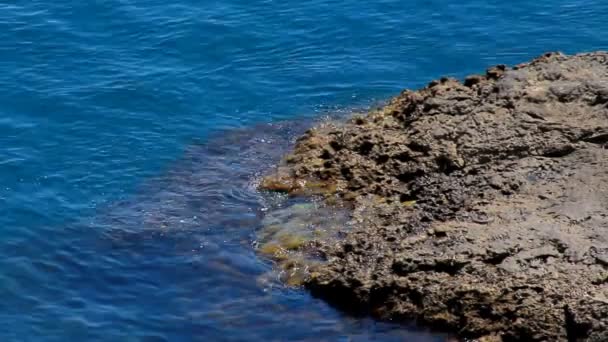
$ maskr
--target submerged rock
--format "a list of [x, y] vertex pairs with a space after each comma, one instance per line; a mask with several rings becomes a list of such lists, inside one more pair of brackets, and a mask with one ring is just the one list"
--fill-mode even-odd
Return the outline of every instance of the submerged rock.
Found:
[[261, 223], [261, 228], [256, 231], [256, 243], [258, 253], [274, 262], [275, 266], [270, 276], [272, 279], [272, 274], [283, 282], [291, 286], [300, 286], [310, 279], [321, 264], [323, 257], [316, 242], [317, 239], [322, 239], [326, 242], [336, 240], [339, 235], [344, 233], [347, 228], [345, 224], [349, 219], [348, 213], [344, 209], [329, 207], [313, 201], [299, 202], [282, 201], [280, 207], [272, 209], [264, 218]]
[[514, 67], [499, 65], [480, 75], [468, 76], [463, 83], [449, 77], [434, 81], [420, 91], [404, 91], [382, 108], [340, 124], [321, 124], [300, 137], [293, 152], [262, 183], [262, 188], [302, 195], [307, 184], [314, 184], [328, 200], [351, 204], [354, 226], [341, 241], [314, 239], [325, 260], [304, 282], [311, 291], [344, 308], [369, 313], [381, 318], [412, 320], [455, 331], [467, 338], [502, 341], [605, 341], [608, 337], [608, 182], [608, 54], [599, 52], [568, 56], [554, 52]]

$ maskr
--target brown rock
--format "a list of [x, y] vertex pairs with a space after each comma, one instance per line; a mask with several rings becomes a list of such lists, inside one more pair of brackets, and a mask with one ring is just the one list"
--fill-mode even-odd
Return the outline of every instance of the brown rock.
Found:
[[512, 68], [501, 65], [488, 69], [485, 76], [470, 76], [462, 83], [450, 78], [440, 79], [417, 91], [404, 91], [383, 107], [341, 125], [323, 125], [300, 138], [293, 153], [262, 184], [263, 188], [298, 193], [297, 185], [312, 178], [331, 187], [331, 193], [352, 205], [354, 228], [339, 243], [318, 241], [327, 260], [305, 284], [313, 293], [347, 309], [386, 318], [417, 321], [459, 333], [462, 337], [487, 341], [608, 341], [608, 280], [608, 151], [603, 147], [608, 141], [608, 53], [597, 52], [572, 56], [552, 53]]

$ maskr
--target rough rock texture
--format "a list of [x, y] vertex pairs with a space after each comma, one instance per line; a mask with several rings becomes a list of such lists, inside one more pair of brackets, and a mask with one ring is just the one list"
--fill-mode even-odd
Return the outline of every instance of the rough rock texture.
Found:
[[501, 65], [489, 69], [485, 75], [468, 76], [464, 82], [446, 78], [433, 82], [419, 91], [404, 91], [384, 107], [340, 124], [325, 124], [308, 131], [273, 174], [262, 181], [261, 188], [292, 193], [323, 194], [328, 201], [352, 203], [354, 227], [341, 242], [320, 243], [328, 262], [307, 279], [308, 289], [342, 307], [385, 318], [411, 320], [458, 332], [462, 337], [496, 341], [608, 341], [608, 150], [608, 54], [600, 52], [570, 56], [553, 53], [511, 68]]

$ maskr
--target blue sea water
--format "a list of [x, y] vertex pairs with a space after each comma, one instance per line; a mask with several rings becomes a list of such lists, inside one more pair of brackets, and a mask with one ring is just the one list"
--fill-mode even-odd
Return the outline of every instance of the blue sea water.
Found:
[[253, 183], [288, 147], [292, 138], [315, 118], [373, 104], [399, 92], [403, 88], [415, 88], [443, 75], [461, 77], [498, 63], [516, 64], [548, 51], [578, 52], [608, 48], [608, 2], [601, 0], [508, 1], [388, 0], [366, 1], [344, 0], [207, 0], [129, 0], [73, 1], [14, 0], [0, 2], [0, 341], [322, 341], [443, 341], [444, 337], [411, 327], [349, 316], [299, 290], [269, 285], [258, 281], [272, 266], [255, 255], [252, 245], [262, 203]]

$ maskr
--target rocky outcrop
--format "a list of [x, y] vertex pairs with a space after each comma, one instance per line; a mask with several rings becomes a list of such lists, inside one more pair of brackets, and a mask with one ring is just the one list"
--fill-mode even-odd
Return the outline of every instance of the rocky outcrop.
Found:
[[327, 262], [307, 278], [306, 285], [312, 292], [346, 309], [372, 314], [381, 318], [411, 320], [454, 331], [464, 337], [501, 341], [608, 341], [608, 152], [605, 148], [608, 143], [608, 54], [599, 52], [569, 56], [552, 53], [515, 67], [495, 66], [482, 75], [469, 76], [462, 82], [449, 78], [434, 81], [421, 90], [402, 92], [384, 107], [340, 124], [324, 124], [307, 131], [273, 174], [262, 180], [261, 188], [297, 194], [321, 194], [328, 203], [348, 203], [352, 206], [354, 227], [341, 241], [316, 241]]

